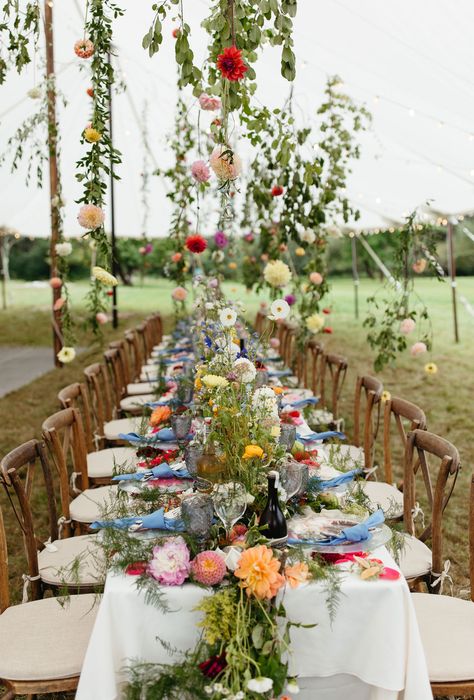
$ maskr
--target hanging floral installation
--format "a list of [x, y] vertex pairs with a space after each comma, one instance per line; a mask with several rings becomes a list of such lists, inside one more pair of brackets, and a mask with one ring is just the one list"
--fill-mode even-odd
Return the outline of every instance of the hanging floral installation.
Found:
[[[427, 307], [415, 290], [415, 278], [430, 267], [438, 279], [442, 280], [444, 273], [438, 261], [436, 249], [439, 238], [437, 231], [417, 220], [417, 212], [413, 211], [407, 218], [405, 225], [391, 234], [394, 250], [394, 262], [391, 272], [391, 277], [376, 294], [368, 298], [369, 312], [362, 325], [368, 329], [367, 340], [371, 348], [375, 350], [374, 369], [379, 371], [389, 364], [393, 364], [398, 356], [409, 348], [412, 357], [424, 356], [432, 350], [433, 338], [432, 326]], [[434, 374], [438, 371], [435, 363], [429, 362], [425, 365], [426, 374]]]
[[4, 0], [1, 11], [3, 16], [0, 22], [0, 85], [5, 81], [9, 69], [13, 64], [19, 73], [31, 62], [39, 36], [41, 11], [40, 10], [40, 0], [32, 2], [27, 2], [25, 6], [20, 9], [18, 0]]

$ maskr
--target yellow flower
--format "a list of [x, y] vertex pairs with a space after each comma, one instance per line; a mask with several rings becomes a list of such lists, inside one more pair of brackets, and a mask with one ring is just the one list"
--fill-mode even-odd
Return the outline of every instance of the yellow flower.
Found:
[[236, 262], [229, 262], [228, 264], [228, 268], [232, 270], [233, 270], [237, 269], [237, 265]]
[[268, 263], [263, 272], [265, 281], [272, 287], [283, 287], [288, 284], [292, 276], [290, 269], [286, 264], [279, 260], [274, 260], [269, 262]]
[[277, 438], [279, 437], [281, 433], [281, 429], [279, 425], [273, 425], [271, 428], [270, 433], [271, 437]]
[[316, 313], [314, 313], [306, 319], [306, 326], [309, 331], [314, 334], [318, 333], [323, 327], [325, 321], [323, 317]]
[[284, 392], [284, 388], [283, 387], [273, 386], [271, 387], [276, 395], [279, 395], [283, 393]]
[[116, 277], [111, 274], [101, 267], [95, 265], [92, 269], [92, 273], [93, 277], [104, 285], [113, 287], [117, 285], [118, 281]]
[[98, 142], [101, 138], [101, 133], [97, 130], [96, 129], [91, 127], [87, 127], [84, 131], [84, 139], [90, 143], [94, 143]]
[[194, 387], [198, 392], [202, 387], [202, 382], [200, 376], [197, 376], [194, 383]]
[[264, 454], [263, 450], [260, 446], [256, 445], [247, 445], [242, 458], [245, 459], [259, 458], [263, 458], [263, 454]]
[[203, 376], [201, 380], [204, 385], [208, 388], [212, 389], [213, 388], [220, 388], [225, 387], [229, 384], [228, 380], [223, 377], [216, 375], [212, 374], [208, 374]]
[[386, 402], [391, 400], [391, 394], [390, 392], [385, 390], [382, 394], [381, 399], [382, 402]]
[[427, 363], [424, 368], [426, 374], [430, 375], [434, 375], [438, 372], [438, 368], [436, 364], [434, 363]]
[[296, 257], [297, 256], [301, 257], [305, 256], [305, 249], [301, 247], [297, 247], [295, 250]]
[[74, 360], [76, 356], [76, 352], [74, 348], [67, 346], [63, 346], [61, 350], [57, 353], [57, 357], [60, 362], [64, 364], [70, 363]]

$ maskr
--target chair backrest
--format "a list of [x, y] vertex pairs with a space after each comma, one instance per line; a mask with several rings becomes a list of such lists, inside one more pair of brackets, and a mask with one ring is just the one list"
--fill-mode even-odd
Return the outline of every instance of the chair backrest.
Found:
[[91, 412], [94, 419], [94, 436], [101, 450], [104, 446], [104, 424], [114, 418], [114, 410], [115, 406], [112, 402], [109, 380], [105, 366], [99, 363], [95, 363], [85, 368], [84, 372], [89, 390]]
[[307, 344], [305, 351], [304, 386], [313, 392], [314, 396], [319, 396], [321, 389], [320, 385], [321, 381], [322, 365], [324, 353], [323, 352], [323, 345], [314, 339], [310, 339]]
[[123, 384], [125, 393], [126, 387], [131, 381], [131, 377], [133, 370], [131, 364], [131, 360], [129, 346], [125, 339], [113, 341], [109, 344], [109, 349], [114, 349], [118, 350]]
[[107, 350], [104, 354], [105, 368], [109, 384], [110, 393], [115, 411], [118, 415], [120, 411], [120, 401], [125, 396], [126, 390], [126, 384], [124, 376], [124, 371], [119, 349], [115, 347]]
[[147, 324], [145, 323], [136, 326], [136, 330], [142, 350], [144, 362], [149, 358], [151, 354], [152, 348], [151, 340], [149, 336], [149, 332], [147, 328]]
[[142, 365], [144, 364], [143, 358], [143, 354], [136, 330], [132, 330], [125, 333], [125, 339], [128, 349], [130, 382], [134, 382], [139, 380]]
[[76, 382], [65, 387], [58, 393], [58, 399], [62, 408], [77, 408], [80, 412], [83, 423], [87, 450], [89, 452], [95, 451], [96, 447], [95, 443], [91, 411], [91, 406], [89, 394], [85, 383]]
[[261, 335], [264, 329], [265, 314], [260, 310], [258, 310], [256, 316], [254, 324], [255, 331], [260, 335]]
[[[367, 375], [358, 377], [356, 383], [354, 410], [354, 445], [364, 448], [364, 453], [365, 469], [372, 469], [375, 444], [379, 426], [380, 418], [380, 411], [381, 399], [383, 391], [383, 384], [377, 379]], [[362, 410], [364, 401], [365, 399], [365, 411]]]
[[347, 373], [348, 363], [347, 358], [341, 355], [331, 353], [329, 354], [324, 353], [320, 362], [320, 385], [321, 405], [330, 409], [336, 421], [339, 417], [338, 413], [339, 405], [339, 401]]
[[87, 464], [87, 455], [82, 421], [79, 411], [73, 407], [58, 412], [49, 417], [43, 422], [42, 429], [44, 440], [49, 449], [52, 463], [56, 470], [59, 480], [61, 511], [61, 516], [64, 520], [66, 537], [71, 534], [71, 523], [69, 506], [72, 497], [76, 496], [79, 492], [89, 487]]
[[2, 511], [1, 505], [0, 508], [0, 614], [10, 606], [9, 581], [9, 575], [8, 554], [6, 536]]
[[392, 449], [393, 441], [393, 431], [397, 437], [401, 455], [400, 464], [403, 465], [404, 456], [407, 438], [407, 433], [417, 429], [426, 430], [427, 425], [426, 418], [424, 411], [416, 405], [404, 399], [396, 397], [392, 397], [384, 403], [384, 425], [383, 448], [384, 478], [386, 482], [390, 484], [394, 482]]
[[[460, 467], [460, 457], [457, 449], [447, 440], [425, 430], [417, 429], [408, 434], [405, 453], [404, 478], [404, 525], [407, 532], [412, 535], [416, 535], [422, 541], [431, 540], [433, 576], [441, 574], [442, 566], [442, 516], [452, 494]], [[429, 508], [430, 513], [426, 515], [417, 534], [417, 521], [415, 520], [416, 506], [418, 502], [417, 485], [421, 474], [424, 485], [422, 504], [425, 508]], [[435, 458], [439, 463], [439, 467], [435, 470], [430, 464]]]
[[37, 440], [30, 440], [11, 451], [0, 461], [0, 468], [1, 476], [6, 493], [16, 519], [22, 532], [25, 549], [29, 582], [30, 599], [39, 599], [42, 595], [42, 584], [39, 578], [38, 551], [44, 549], [44, 544], [36, 535], [35, 527], [31, 504], [37, 464], [40, 463], [46, 491], [48, 506], [48, 534], [52, 542], [58, 539], [57, 513], [54, 495], [54, 487], [45, 444]]
[[163, 336], [163, 324], [161, 315], [158, 311], [149, 316], [146, 322], [150, 325], [149, 326], [150, 338], [152, 346], [158, 345], [161, 341]]

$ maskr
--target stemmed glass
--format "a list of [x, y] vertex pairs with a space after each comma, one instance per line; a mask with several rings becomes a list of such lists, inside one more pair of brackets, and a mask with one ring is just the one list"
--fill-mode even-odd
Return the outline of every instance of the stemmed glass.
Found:
[[307, 465], [302, 464], [296, 461], [288, 461], [281, 466], [279, 470], [281, 482], [281, 484], [286, 494], [286, 501], [290, 500], [296, 494], [301, 491], [305, 478], [305, 473], [308, 469]]
[[192, 422], [192, 416], [183, 414], [176, 414], [171, 416], [171, 426], [174, 433], [176, 437], [179, 447], [181, 447], [185, 444], [187, 436], [190, 430]]
[[225, 527], [226, 533], [228, 538], [233, 525], [244, 515], [247, 504], [247, 493], [244, 485], [239, 482], [220, 483], [215, 485], [212, 496], [215, 511]]
[[291, 452], [291, 450], [296, 440], [296, 426], [292, 424], [287, 423], [283, 423], [280, 427], [281, 430], [279, 438], [279, 443], [285, 447], [287, 452]]

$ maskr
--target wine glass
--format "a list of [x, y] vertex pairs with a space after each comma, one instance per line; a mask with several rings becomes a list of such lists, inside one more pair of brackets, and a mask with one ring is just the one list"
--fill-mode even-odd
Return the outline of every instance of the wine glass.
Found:
[[301, 490], [303, 484], [305, 469], [307, 473], [308, 466], [292, 460], [284, 463], [279, 469], [281, 484], [286, 494], [286, 501], [290, 500], [295, 495]]
[[244, 485], [239, 482], [220, 483], [215, 485], [212, 496], [214, 505], [214, 510], [222, 522], [225, 528], [227, 537], [229, 537], [233, 525], [244, 515], [247, 504], [247, 492]]
[[291, 450], [296, 440], [296, 427], [294, 424], [284, 423], [280, 425], [281, 430], [279, 438], [279, 443], [285, 447], [287, 452], [291, 452]]
[[186, 439], [191, 427], [192, 421], [192, 416], [183, 414], [176, 414], [171, 416], [171, 426], [173, 431], [175, 435], [179, 446], [182, 447]]

